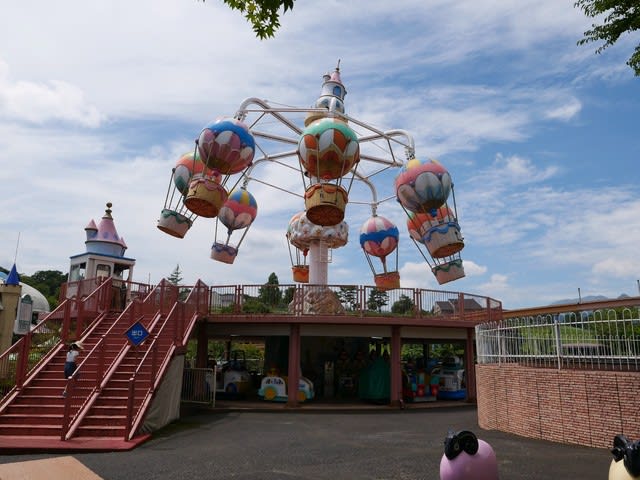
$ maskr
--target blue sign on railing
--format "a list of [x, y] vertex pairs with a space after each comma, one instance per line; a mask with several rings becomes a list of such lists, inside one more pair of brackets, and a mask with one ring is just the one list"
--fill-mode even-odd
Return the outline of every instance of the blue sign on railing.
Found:
[[148, 330], [138, 321], [131, 326], [125, 333], [130, 342], [135, 346], [140, 345], [149, 335]]

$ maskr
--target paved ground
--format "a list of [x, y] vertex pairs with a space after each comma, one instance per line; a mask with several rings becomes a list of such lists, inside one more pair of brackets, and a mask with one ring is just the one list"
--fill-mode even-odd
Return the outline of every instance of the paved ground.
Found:
[[[479, 429], [474, 405], [426, 409], [341, 411], [219, 411], [186, 417], [156, 433], [151, 440], [132, 451], [115, 453], [79, 453], [72, 456], [105, 480], [257, 479], [378, 480], [439, 479], [439, 465], [443, 452], [443, 441], [448, 430], [471, 430], [492, 445], [497, 455], [501, 480], [606, 480], [611, 456], [608, 450], [558, 444], [526, 439], [512, 435]], [[70, 454], [0, 455], [0, 464], [39, 459], [64, 457]]]

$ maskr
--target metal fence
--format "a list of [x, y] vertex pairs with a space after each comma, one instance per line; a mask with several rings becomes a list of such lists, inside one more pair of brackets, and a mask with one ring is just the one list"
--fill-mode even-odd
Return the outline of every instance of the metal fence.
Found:
[[384, 290], [371, 286], [347, 285], [315, 285], [307, 284], [281, 285], [241, 285], [211, 286], [209, 312], [225, 314], [284, 314], [298, 316], [320, 314], [343, 315], [388, 316], [422, 317], [443, 316], [459, 319], [467, 319], [483, 321], [502, 318], [502, 305], [500, 301], [487, 297], [458, 292], [407, 288]]
[[[639, 371], [640, 367], [640, 307], [634, 306], [612, 309], [604, 309], [557, 313], [549, 313], [533, 316], [519, 316], [506, 318], [498, 322], [489, 322], [476, 326], [477, 361], [481, 364], [498, 364], [510, 362], [531, 366], [561, 368], [575, 368]], [[503, 314], [507, 317], [508, 311]]]
[[208, 368], [185, 368], [183, 372], [183, 380], [181, 396], [181, 401], [187, 403], [203, 404], [215, 406], [216, 374], [216, 369]]

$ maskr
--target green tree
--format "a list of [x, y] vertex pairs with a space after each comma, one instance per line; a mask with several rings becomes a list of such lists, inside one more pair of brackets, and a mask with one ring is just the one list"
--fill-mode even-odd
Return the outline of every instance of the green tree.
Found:
[[[171, 274], [167, 279], [168, 282], [178, 287], [180, 287], [181, 283], [183, 279], [181, 269], [178, 263]], [[186, 299], [189, 293], [190, 289], [188, 288], [179, 288], [178, 298], [183, 301]]]
[[286, 289], [284, 293], [283, 302], [286, 305], [290, 304], [294, 297], [296, 289], [294, 286], [291, 286]]
[[[595, 50], [598, 55], [608, 47], [614, 45], [623, 33], [629, 33], [640, 29], [640, 7], [637, 0], [576, 0], [574, 6], [582, 10], [584, 14], [591, 18], [603, 16], [603, 24], [592, 24], [590, 29], [584, 32], [584, 38], [578, 41], [578, 46], [594, 42], [605, 42]], [[640, 44], [638, 44], [633, 54], [626, 63], [634, 70], [636, 76], [640, 76]]]
[[179, 264], [177, 264], [171, 274], [167, 279], [167, 281], [177, 286], [181, 283], [183, 279], [181, 270]]
[[356, 286], [341, 286], [339, 291], [336, 292], [337, 296], [341, 303], [345, 306], [347, 310], [352, 311], [357, 310], [359, 306], [358, 295], [358, 290]]
[[394, 302], [391, 309], [392, 313], [399, 314], [404, 314], [412, 312], [414, 308], [414, 303], [411, 298], [403, 294], [402, 294], [398, 301]]
[[273, 37], [276, 31], [280, 26], [280, 9], [283, 8], [283, 14], [293, 9], [294, 0], [223, 0], [232, 10], [236, 10], [243, 14], [245, 18], [251, 25], [254, 32], [258, 38], [263, 39]]
[[279, 281], [277, 275], [273, 272], [269, 275], [267, 283], [262, 286], [259, 290], [259, 298], [264, 304], [274, 306], [279, 305], [282, 299], [282, 293], [279, 287]]
[[22, 282], [40, 291], [46, 298], [52, 310], [58, 306], [59, 302], [60, 289], [61, 285], [67, 281], [67, 275], [57, 270], [45, 270], [43, 271], [38, 271], [31, 276], [24, 275], [20, 275], [21, 282]]
[[367, 303], [367, 307], [369, 310], [381, 312], [382, 307], [388, 304], [388, 295], [386, 291], [375, 288], [373, 288], [370, 293]]

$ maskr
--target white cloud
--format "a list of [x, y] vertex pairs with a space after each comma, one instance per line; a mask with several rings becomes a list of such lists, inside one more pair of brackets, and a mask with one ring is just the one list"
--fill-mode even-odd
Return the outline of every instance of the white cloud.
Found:
[[[590, 22], [568, 2], [523, 0], [410, 1], [401, 8], [384, 1], [302, 2], [282, 17], [282, 26], [274, 39], [258, 41], [241, 15], [220, 2], [187, 2], [176, 0], [96, 3], [74, 0], [62, 4], [40, 3], [35, 17], [31, 2], [14, 2], [3, 7], [8, 21], [0, 36], [0, 169], [3, 195], [0, 199], [0, 266], [12, 264], [18, 230], [22, 232], [17, 266], [26, 273], [52, 268], [66, 271], [69, 256], [83, 251], [83, 228], [90, 219], [100, 217], [107, 201], [112, 201], [116, 225], [129, 244], [127, 254], [138, 259], [137, 273], [156, 282], [180, 263], [186, 282], [201, 278], [210, 283], [262, 283], [273, 270], [285, 284], [291, 275], [284, 233], [290, 216], [303, 208], [302, 198], [269, 187], [267, 183], [300, 193], [299, 177], [277, 166], [257, 166], [248, 188], [259, 202], [259, 213], [232, 266], [208, 259], [215, 228], [214, 220], [198, 219], [183, 241], [170, 237], [154, 228], [169, 184], [171, 167], [207, 122], [221, 115], [233, 115], [243, 99], [252, 96], [291, 106], [310, 106], [320, 92], [321, 75], [341, 60], [348, 114], [382, 129], [405, 129], [413, 135], [419, 158], [438, 157], [454, 174], [457, 204], [466, 245], [462, 253], [467, 277], [446, 287], [487, 294], [511, 304], [534, 304], [575, 289], [574, 283], [613, 292], [635, 279], [640, 210], [638, 200], [634, 150], [635, 131], [610, 134], [595, 116], [611, 114], [611, 98], [619, 96], [633, 113], [636, 97], [621, 47], [596, 58], [590, 50], [574, 45]], [[358, 244], [358, 229], [370, 214], [371, 190], [356, 182], [347, 211], [351, 232], [350, 245], [332, 252], [331, 282], [372, 283], [371, 273]], [[380, 213], [398, 224], [402, 233], [399, 252], [402, 287], [440, 288], [427, 265], [406, 237], [405, 215], [392, 198], [395, 170], [375, 176]], [[607, 176], [586, 177], [589, 163], [601, 162]], [[367, 146], [372, 154], [385, 151], [378, 144]], [[603, 160], [595, 150], [616, 152]]]
[[486, 266], [479, 265], [476, 263], [468, 259], [464, 259], [463, 266], [465, 273], [466, 277], [480, 276], [486, 273], [488, 269]]

